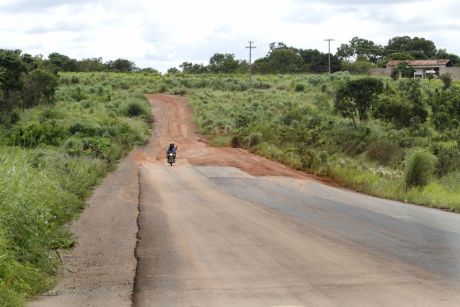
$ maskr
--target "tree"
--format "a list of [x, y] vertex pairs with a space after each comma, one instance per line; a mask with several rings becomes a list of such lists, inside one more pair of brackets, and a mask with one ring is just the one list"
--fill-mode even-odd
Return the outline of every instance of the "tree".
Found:
[[390, 90], [379, 96], [375, 107], [373, 113], [375, 117], [394, 124], [399, 128], [404, 127], [409, 127], [415, 123], [425, 123], [428, 117], [428, 109], [425, 101], [422, 95], [420, 80], [409, 79], [401, 81], [399, 90], [395, 91]]
[[37, 69], [24, 76], [24, 88], [22, 92], [23, 103], [22, 108], [31, 107], [37, 105], [42, 102], [49, 103], [54, 102], [54, 96], [56, 89], [58, 85], [58, 79], [56, 75], [50, 71], [43, 69]]
[[340, 64], [341, 70], [351, 72], [349, 73], [356, 74], [368, 74], [369, 70], [370, 69], [376, 66], [375, 65], [375, 64], [367, 60], [358, 60], [354, 62], [342, 61]]
[[431, 40], [427, 40], [423, 38], [416, 37], [412, 38], [408, 36], [401, 36], [399, 37], [395, 37], [390, 39], [387, 45], [384, 49], [384, 54], [387, 55], [397, 52], [403, 52], [411, 54], [415, 59], [431, 59], [435, 57], [437, 51], [435, 44]]
[[77, 60], [69, 58], [68, 56], [62, 54], [56, 53], [52, 53], [48, 56], [48, 60], [47, 63], [50, 67], [52, 69], [56, 71], [74, 72], [77, 71]]
[[382, 58], [383, 54], [383, 47], [374, 43], [373, 41], [357, 37], [355, 37], [350, 40], [349, 44], [342, 44], [338, 49], [336, 55], [342, 60], [346, 60], [352, 58], [359, 60], [366, 60], [375, 63]]
[[447, 59], [455, 66], [460, 66], [460, 57], [454, 54], [450, 53], [447, 52], [446, 49], [438, 49], [435, 58], [438, 59]]
[[98, 58], [88, 58], [78, 61], [77, 70], [83, 72], [107, 71], [108, 69], [108, 65], [103, 63], [102, 58], [100, 57]]
[[395, 52], [390, 54], [385, 57], [385, 61], [397, 60], [402, 61], [406, 61], [415, 60], [415, 59], [411, 53], [407, 52]]
[[460, 88], [452, 87], [447, 90], [439, 91], [434, 94], [430, 99], [430, 103], [432, 110], [432, 120], [435, 127], [439, 130], [443, 131], [454, 130], [460, 127]]
[[20, 50], [6, 50], [0, 49], [0, 70], [1, 74], [0, 83], [0, 110], [4, 110], [9, 111], [13, 108], [15, 102], [10, 99], [13, 92], [16, 91], [20, 91], [23, 87], [23, 81], [21, 77], [24, 72], [26, 72], [26, 67], [21, 60], [20, 56], [21, 52]]
[[289, 48], [285, 48], [281, 49], [276, 49], [271, 52], [269, 58], [269, 65], [271, 72], [278, 73], [291, 73], [300, 72], [302, 67], [303, 61], [299, 54], [297, 50]]
[[361, 122], [368, 118], [368, 111], [373, 105], [378, 95], [383, 92], [383, 82], [379, 79], [367, 77], [367, 78], [357, 79], [349, 81], [339, 88], [336, 95], [335, 108], [338, 113], [345, 117], [351, 118], [355, 124], [354, 117], [357, 114]]
[[138, 68], [136, 66], [133, 62], [126, 59], [122, 59], [120, 58], [113, 61], [109, 61], [107, 64], [109, 68], [109, 70], [119, 72], [132, 72], [138, 70]]
[[159, 71], [156, 70], [156, 69], [149, 67], [145, 68], [140, 69], [140, 72], [154, 74], [158, 74], [156, 75], [160, 74]]
[[262, 73], [292, 73], [301, 72], [303, 67], [303, 60], [299, 53], [297, 49], [291, 47], [287, 47], [285, 44], [280, 42], [281, 43], [271, 43], [269, 52], [265, 58], [259, 59], [254, 62], [253, 68], [255, 72]]
[[[298, 51], [303, 61], [303, 71], [310, 72], [319, 73], [328, 71], [328, 54], [321, 52], [315, 49], [299, 49]], [[334, 72], [340, 70], [340, 62], [337, 56], [331, 54], [331, 71]]]
[[190, 62], [185, 62], [178, 66], [182, 69], [182, 72], [191, 74], [195, 74], [206, 73], [208, 70], [209, 69], [202, 64], [194, 64]]
[[21, 55], [21, 60], [22, 62], [25, 66], [27, 71], [31, 71], [38, 68], [39, 66], [43, 64], [43, 62], [42, 58], [38, 57], [34, 57], [31, 55], [26, 53]]
[[167, 72], [169, 74], [173, 74], [180, 73], [180, 70], [175, 67], [172, 67], [168, 69]]
[[237, 71], [240, 64], [238, 60], [235, 60], [235, 58], [234, 54], [228, 54], [216, 53], [210, 58], [209, 62], [209, 66], [208, 67], [211, 72], [218, 73], [233, 73]]

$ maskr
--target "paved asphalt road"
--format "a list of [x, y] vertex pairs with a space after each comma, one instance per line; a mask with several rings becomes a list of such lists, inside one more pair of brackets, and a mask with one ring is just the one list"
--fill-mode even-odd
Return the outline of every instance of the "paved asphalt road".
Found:
[[141, 171], [141, 198], [140, 241], [137, 250], [139, 261], [135, 292], [135, 306], [460, 306], [460, 295], [458, 284], [460, 280], [460, 216], [440, 211], [378, 199], [324, 185], [312, 180], [303, 180], [284, 177], [254, 177], [232, 167], [195, 167], [180, 161], [178, 166], [171, 167], [161, 164], [144, 165]]

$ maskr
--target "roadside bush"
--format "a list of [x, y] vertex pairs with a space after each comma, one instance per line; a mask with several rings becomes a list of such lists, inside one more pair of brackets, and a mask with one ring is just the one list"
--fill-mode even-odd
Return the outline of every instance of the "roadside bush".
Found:
[[55, 121], [48, 121], [40, 123], [36, 122], [32, 122], [22, 125], [15, 126], [12, 128], [9, 137], [8, 144], [13, 145], [19, 145], [25, 147], [35, 147], [41, 145], [50, 145], [57, 146], [65, 139], [68, 134], [67, 129], [59, 124]]
[[246, 141], [244, 136], [242, 135], [236, 135], [232, 137], [231, 142], [231, 147], [234, 148], [240, 148], [245, 147], [245, 145]]
[[71, 124], [68, 130], [71, 135], [74, 135], [78, 133], [81, 136], [102, 136], [108, 127], [102, 128], [100, 125], [87, 122], [83, 121], [79, 121]]
[[295, 89], [296, 92], [303, 92], [305, 89], [305, 85], [303, 84], [296, 84]]
[[130, 117], [145, 116], [149, 115], [149, 111], [146, 106], [138, 102], [130, 102], [126, 107], [125, 114]]
[[401, 152], [398, 145], [384, 140], [378, 141], [370, 143], [367, 148], [367, 152], [366, 153], [369, 159], [379, 162], [382, 165], [389, 165], [392, 161], [396, 159]]
[[417, 187], [422, 187], [427, 185], [431, 180], [435, 170], [436, 166], [437, 159], [432, 153], [421, 148], [415, 148], [408, 153], [405, 160], [404, 181], [406, 189]]
[[444, 90], [446, 90], [451, 86], [452, 82], [452, 78], [450, 74], [446, 73], [440, 76], [441, 81], [442, 80], [444, 88]]
[[64, 142], [63, 146], [67, 154], [74, 156], [79, 155], [81, 155], [83, 152], [83, 143], [81, 140], [81, 139], [75, 137], [71, 137]]
[[251, 133], [248, 137], [248, 146], [251, 147], [258, 145], [262, 142], [263, 137], [261, 133]]
[[[25, 297], [46, 289], [50, 285], [45, 276], [56, 271], [57, 260], [54, 251], [58, 249], [69, 245], [70, 237], [68, 233], [62, 226], [76, 213], [74, 209], [82, 203], [76, 197], [61, 187], [59, 182], [47, 170], [43, 171], [34, 167], [29, 164], [33, 151], [13, 150], [0, 148], [0, 184], [2, 188], [0, 192], [0, 252], [2, 252], [2, 244], [8, 246], [8, 251], [0, 256], [0, 288], [5, 287], [10, 290], [0, 291], [0, 299], [7, 302], [2, 306], [7, 306], [21, 300]], [[10, 300], [13, 295], [16, 299]]]
[[459, 148], [455, 147], [438, 146], [434, 146], [433, 150], [435, 155], [436, 155], [437, 159], [436, 171], [437, 175], [441, 177], [446, 175], [451, 172], [457, 171], [460, 167], [460, 152]]

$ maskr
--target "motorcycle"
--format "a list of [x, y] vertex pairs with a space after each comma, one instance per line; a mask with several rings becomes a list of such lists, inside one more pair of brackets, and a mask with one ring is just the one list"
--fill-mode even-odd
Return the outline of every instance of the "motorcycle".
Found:
[[175, 154], [171, 152], [167, 153], [167, 163], [171, 165], [172, 167], [173, 165], [176, 161], [175, 161], [176, 159]]

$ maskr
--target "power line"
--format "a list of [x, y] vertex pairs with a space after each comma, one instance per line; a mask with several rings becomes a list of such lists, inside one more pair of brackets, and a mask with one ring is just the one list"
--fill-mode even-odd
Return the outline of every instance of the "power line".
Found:
[[249, 46], [245, 47], [248, 49], [249, 49], [249, 80], [251, 83], [252, 79], [252, 49], [254, 49], [258, 47], [251, 45], [255, 42], [251, 41], [249, 41]]
[[334, 41], [334, 39], [330, 38], [323, 40], [328, 42], [328, 72], [331, 73], [331, 57], [330, 46], [332, 41]]

